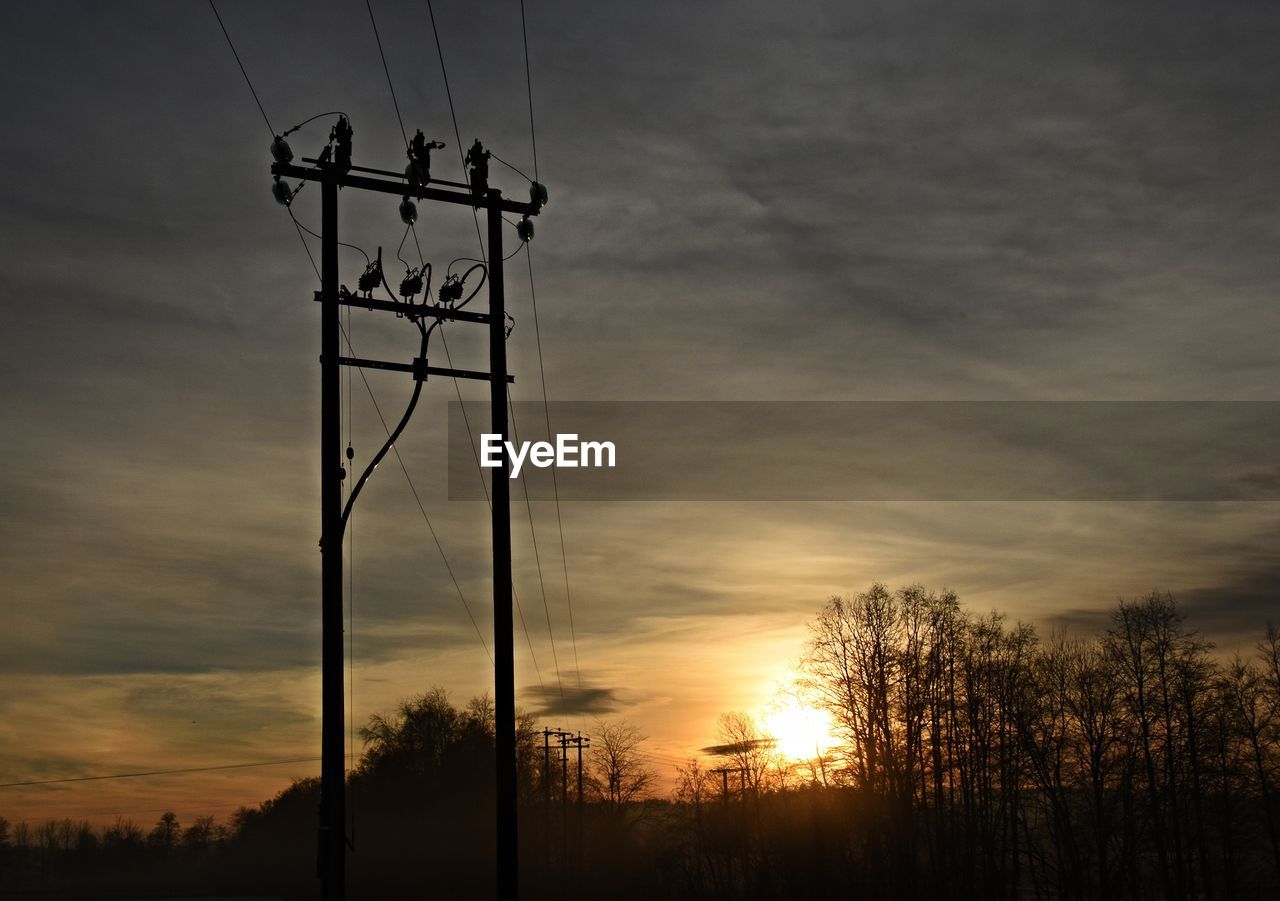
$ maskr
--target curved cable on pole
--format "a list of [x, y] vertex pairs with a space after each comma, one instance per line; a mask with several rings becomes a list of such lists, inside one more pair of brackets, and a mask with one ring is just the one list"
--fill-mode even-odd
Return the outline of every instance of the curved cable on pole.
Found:
[[324, 117], [334, 115], [342, 116], [347, 118], [350, 123], [351, 117], [344, 112], [340, 111], [329, 111], [312, 116], [304, 120], [286, 131], [282, 133], [281, 137], [286, 137], [300, 129], [311, 122]]
[[[364, 470], [349, 496], [341, 516], [339, 531], [339, 539], [343, 535], [354, 504], [370, 476], [394, 445], [406, 427], [412, 416], [422, 392], [423, 381], [415, 378], [415, 386], [408, 404], [398, 424], [390, 433], [386, 441]], [[425, 358], [430, 334], [439, 322], [438, 320], [429, 327], [424, 328], [419, 322], [419, 328], [422, 334], [420, 357]]]
[[471, 273], [477, 269], [481, 271], [481, 280], [474, 290], [463, 300], [454, 309], [462, 309], [476, 297], [487, 281], [487, 265], [481, 263], [477, 263], [469, 268], [460, 276], [459, 281], [465, 284], [466, 280]]

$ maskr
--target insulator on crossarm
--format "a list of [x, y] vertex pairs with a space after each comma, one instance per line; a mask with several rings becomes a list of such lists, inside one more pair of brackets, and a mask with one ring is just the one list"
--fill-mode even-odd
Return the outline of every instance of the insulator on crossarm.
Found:
[[275, 176], [272, 186], [272, 194], [276, 201], [285, 206], [290, 206], [295, 193], [279, 176]]
[[416, 222], [418, 215], [416, 204], [407, 197], [403, 198], [399, 208], [400, 219], [407, 225], [412, 225]]
[[400, 296], [407, 300], [411, 299], [423, 290], [423, 281], [420, 273], [416, 270], [410, 270], [402, 281], [400, 287]]
[[526, 216], [516, 224], [517, 233], [522, 242], [527, 243], [531, 241], [534, 235], [534, 223]]
[[335, 149], [333, 159], [340, 172], [345, 173], [350, 170], [352, 163], [352, 146], [353, 130], [345, 116], [340, 116], [338, 122], [334, 127], [331, 133], [331, 138], [334, 142]]
[[463, 285], [456, 275], [449, 275], [441, 285], [439, 291], [439, 302], [445, 306], [451, 306], [461, 300], [462, 297]]
[[532, 182], [530, 188], [530, 202], [536, 207], [540, 209], [546, 205], [548, 201], [548, 195], [547, 188], [542, 184], [538, 182]]
[[292, 150], [286, 140], [282, 136], [276, 135], [272, 143], [270, 149], [274, 161], [279, 164], [286, 165], [292, 161], [294, 157]]
[[380, 261], [376, 261], [369, 264], [364, 272], [359, 276], [358, 285], [359, 289], [367, 294], [375, 290], [382, 281], [383, 276]]

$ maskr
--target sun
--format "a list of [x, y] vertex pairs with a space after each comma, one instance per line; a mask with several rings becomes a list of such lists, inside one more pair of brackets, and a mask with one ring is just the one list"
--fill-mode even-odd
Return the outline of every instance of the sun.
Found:
[[793, 760], [809, 760], [823, 755], [838, 742], [833, 735], [833, 722], [826, 711], [803, 703], [796, 698], [790, 698], [763, 716], [765, 728], [775, 740], [778, 753]]

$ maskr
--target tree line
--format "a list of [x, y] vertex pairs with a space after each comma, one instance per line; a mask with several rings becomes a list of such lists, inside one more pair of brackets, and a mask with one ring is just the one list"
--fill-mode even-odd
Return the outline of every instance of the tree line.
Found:
[[864, 593], [832, 598], [810, 625], [801, 685], [835, 721], [842, 744], [829, 757], [803, 766], [777, 760], [767, 737], [742, 715], [721, 724], [742, 790], [728, 840], [713, 815], [725, 786], [700, 766], [685, 768], [677, 800], [694, 813], [680, 859], [691, 897], [818, 897], [831, 886], [865, 898], [1025, 899], [1259, 899], [1280, 897], [1280, 636], [1269, 626], [1251, 657], [1221, 658], [1185, 620], [1170, 595], [1159, 593], [1117, 603], [1099, 635], [1042, 639], [1032, 626], [965, 611], [954, 594], [911, 586], [893, 592], [877, 583]]
[[[1120, 601], [1094, 636], [1041, 636], [1029, 625], [965, 610], [954, 593], [875, 585], [856, 595], [831, 598], [810, 624], [797, 691], [830, 714], [839, 742], [810, 761], [782, 758], [771, 735], [748, 713], [727, 712], [718, 723], [721, 744], [680, 768], [675, 792], [660, 798], [640, 729], [624, 720], [596, 724], [585, 760], [582, 797], [558, 755], [546, 756], [540, 726], [526, 713], [517, 721], [522, 867], [527, 897], [551, 898], [572, 890], [598, 897], [715, 899], [868, 898], [1248, 901], [1280, 897], [1280, 635], [1269, 627], [1250, 656], [1225, 658], [1188, 625], [1169, 594]], [[352, 897], [492, 897], [493, 707], [486, 697], [456, 707], [439, 688], [405, 701], [393, 712], [372, 717], [362, 731], [364, 754], [349, 776]], [[240, 892], [305, 897], [314, 893], [317, 780], [298, 780], [267, 803], [238, 810], [225, 825], [205, 816], [184, 827], [167, 813], [148, 831], [124, 818], [101, 830], [70, 820], [0, 825], [0, 881], [10, 893], [39, 888], [43, 897], [92, 897], [89, 890]]]

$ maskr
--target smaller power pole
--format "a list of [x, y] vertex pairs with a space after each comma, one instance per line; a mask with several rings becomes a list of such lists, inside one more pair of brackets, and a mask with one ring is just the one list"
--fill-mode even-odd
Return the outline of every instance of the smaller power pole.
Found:
[[550, 737], [553, 731], [545, 728], [543, 732], [544, 742], [544, 761], [542, 771], [542, 778], [544, 793], [544, 828], [543, 833], [544, 855], [544, 880], [549, 883], [550, 879], [550, 811], [551, 799], [550, 768]]
[[568, 749], [571, 742], [570, 733], [562, 733], [560, 737], [562, 770], [561, 823], [561, 871], [562, 875], [567, 874], [568, 867]]
[[544, 794], [544, 828], [543, 832], [544, 854], [544, 877], [549, 883], [551, 868], [551, 819], [552, 787], [550, 745], [551, 738], [562, 739], [567, 733], [557, 729], [543, 729], [544, 742], [544, 762], [542, 770], [542, 778]]
[[577, 855], [577, 873], [580, 884], [583, 876], [585, 834], [584, 823], [584, 807], [585, 799], [583, 789], [583, 747], [589, 747], [589, 738], [585, 738], [579, 733], [573, 741], [577, 748]]
[[721, 767], [708, 771], [712, 773], [719, 773], [722, 777], [722, 802], [727, 805], [729, 797], [729, 773], [733, 773], [737, 775], [739, 779], [739, 785], [738, 792], [745, 800], [746, 792], [746, 784], [747, 770], [743, 767]]

